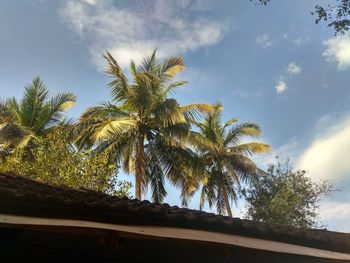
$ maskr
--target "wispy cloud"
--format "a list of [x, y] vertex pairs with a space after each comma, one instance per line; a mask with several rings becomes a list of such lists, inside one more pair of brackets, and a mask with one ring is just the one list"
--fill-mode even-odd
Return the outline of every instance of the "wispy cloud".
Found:
[[326, 41], [324, 41], [324, 46], [325, 44], [326, 48], [323, 54], [327, 61], [332, 63], [336, 63], [337, 65], [337, 69], [341, 71], [350, 68], [350, 36], [339, 36], [330, 39]]
[[260, 45], [260, 46], [264, 48], [268, 48], [268, 47], [272, 46], [273, 42], [273, 41], [268, 34], [264, 34], [262, 35], [257, 37], [256, 39], [256, 43]]
[[309, 37], [305, 36], [293, 36], [294, 34], [283, 33], [282, 36], [284, 39], [288, 40], [296, 46], [301, 46], [310, 42], [310, 41]]
[[157, 48], [160, 57], [181, 53], [216, 44], [222, 39], [225, 30], [223, 24], [209, 17], [210, 3], [206, 5], [200, 5], [196, 1], [169, 1], [165, 0], [139, 1], [137, 5], [133, 1], [120, 3], [110, 0], [64, 0], [60, 13], [63, 20], [87, 45], [93, 62], [99, 69], [103, 68], [104, 62], [101, 58], [101, 54], [108, 50], [117, 58], [121, 66], [125, 67], [129, 65], [131, 58], [137, 62]]
[[292, 62], [288, 64], [287, 68], [287, 72], [292, 75], [296, 75], [300, 73], [301, 73], [302, 70], [300, 66], [293, 62]]
[[287, 85], [285, 81], [281, 80], [279, 80], [276, 85], [275, 88], [277, 94], [280, 94], [286, 91], [287, 87]]

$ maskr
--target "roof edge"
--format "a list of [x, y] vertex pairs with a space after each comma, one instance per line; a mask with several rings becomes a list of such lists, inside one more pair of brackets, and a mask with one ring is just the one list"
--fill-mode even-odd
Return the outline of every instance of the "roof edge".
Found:
[[34, 225], [66, 227], [92, 228], [97, 229], [110, 230], [147, 236], [176, 239], [216, 243], [237, 246], [254, 249], [275, 252], [323, 258], [342, 260], [350, 260], [350, 254], [331, 251], [281, 242], [243, 236], [232, 234], [227, 234], [218, 232], [202, 230], [173, 227], [152, 226], [138, 225], [127, 225], [104, 223], [91, 221], [66, 219], [49, 218], [22, 216], [6, 214], [0, 214], [0, 224], [25, 225]]

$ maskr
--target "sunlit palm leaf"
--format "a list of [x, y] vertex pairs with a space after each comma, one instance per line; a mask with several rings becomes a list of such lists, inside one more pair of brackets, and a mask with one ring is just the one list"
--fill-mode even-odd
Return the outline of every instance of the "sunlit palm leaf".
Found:
[[123, 134], [124, 133], [128, 131], [128, 129], [135, 128], [137, 124], [138, 123], [134, 120], [126, 118], [121, 118], [119, 119], [108, 119], [104, 121], [103, 121], [97, 125], [96, 126], [93, 137], [96, 141], [105, 139], [109, 138], [111, 134], [116, 134], [114, 135], [122, 136]]
[[235, 126], [229, 130], [224, 141], [225, 145], [233, 144], [237, 144], [241, 140], [242, 136], [246, 136], [257, 137], [261, 135], [261, 129], [259, 125], [255, 123], [243, 123]]
[[24, 137], [20, 139], [16, 146], [16, 148], [21, 149], [25, 148], [31, 143], [36, 143], [34, 142], [38, 140], [38, 139], [34, 134], [30, 133], [24, 136]]
[[207, 113], [206, 114], [214, 111], [215, 109], [215, 107], [209, 104], [202, 104], [198, 103], [196, 104], [190, 104], [182, 106], [181, 105], [181, 110], [184, 114], [185, 115], [187, 120], [190, 121], [195, 121], [201, 118], [203, 113]]
[[210, 140], [208, 139], [200, 133], [193, 131], [192, 130], [190, 134], [187, 139], [188, 143], [200, 151], [208, 151], [213, 153], [218, 151], [219, 149], [218, 145], [214, 143]]
[[258, 173], [258, 169], [254, 162], [249, 158], [243, 155], [242, 155], [235, 154], [230, 156], [227, 159], [234, 169], [234, 170], [238, 175], [240, 178], [241, 181], [242, 179], [245, 183], [252, 176], [256, 175]]
[[250, 156], [257, 154], [264, 153], [266, 153], [270, 151], [270, 146], [266, 144], [255, 142], [248, 142], [250, 143], [246, 143], [237, 145], [231, 147], [227, 147], [227, 150], [230, 152], [237, 153]]
[[226, 122], [223, 127], [225, 130], [225, 128], [230, 126], [235, 123], [240, 119], [236, 117], [237, 118], [233, 118]]
[[106, 70], [105, 69], [106, 73], [114, 77], [114, 79], [108, 84], [111, 88], [112, 94], [115, 101], [121, 100], [125, 100], [130, 93], [130, 87], [129, 87], [127, 79], [123, 73], [121, 68], [117, 62], [109, 52], [107, 52], [104, 56], [108, 63]]
[[143, 72], [149, 72], [149, 73], [153, 72], [156, 68], [157, 64], [156, 59], [156, 51], [155, 49], [151, 55], [151, 56], [144, 58], [141, 64], [137, 69], [137, 71], [138, 73]]
[[184, 61], [182, 57], [171, 57], [164, 59], [164, 60], [159, 66], [158, 72], [158, 76], [161, 80], [166, 82], [172, 80], [177, 74], [185, 69]]
[[167, 127], [171, 125], [179, 124], [183, 123], [187, 123], [187, 122], [183, 113], [180, 109], [179, 105], [175, 99], [167, 99], [161, 103], [155, 108], [153, 112], [155, 116], [156, 123], [160, 123], [159, 124], [164, 127]]
[[29, 127], [33, 126], [40, 114], [40, 111], [43, 106], [48, 98], [48, 91], [46, 87], [42, 81], [38, 77], [33, 80], [33, 82], [25, 88], [25, 91], [22, 99], [20, 103], [20, 110], [19, 114], [21, 115], [21, 121], [22, 125]]
[[162, 96], [166, 96], [168, 93], [172, 91], [176, 88], [180, 86], [184, 85], [188, 83], [187, 81], [177, 81], [179, 82], [175, 82], [168, 84], [170, 85], [165, 86], [162, 92]]

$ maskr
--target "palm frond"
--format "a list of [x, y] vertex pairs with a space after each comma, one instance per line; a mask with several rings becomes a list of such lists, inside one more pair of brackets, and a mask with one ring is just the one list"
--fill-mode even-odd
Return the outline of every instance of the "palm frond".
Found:
[[122, 162], [122, 167], [125, 172], [129, 174], [134, 174], [135, 172], [135, 168], [134, 149], [134, 141], [130, 139], [129, 138], [128, 142], [124, 148], [124, 149], [121, 156], [123, 160], [119, 160]]
[[127, 118], [121, 118], [117, 119], [110, 119], [104, 120], [98, 123], [95, 127], [93, 137], [95, 141], [103, 140], [108, 138], [111, 134], [116, 135], [122, 136], [122, 134], [133, 128], [137, 127], [137, 123], [135, 120]]
[[16, 116], [10, 105], [11, 105], [11, 101], [9, 99], [5, 100], [0, 99], [0, 123], [11, 122], [16, 122]]
[[107, 61], [108, 64], [106, 69], [105, 72], [114, 78], [108, 85], [110, 86], [112, 95], [115, 101], [126, 100], [127, 98], [130, 94], [130, 88], [127, 79], [124, 74], [121, 68], [117, 62], [109, 52], [105, 52], [107, 53], [103, 56]]
[[60, 93], [51, 99], [50, 104], [51, 108], [53, 112], [64, 112], [68, 110], [73, 107], [76, 103], [76, 97], [74, 94], [70, 93]]
[[250, 156], [257, 154], [266, 153], [270, 151], [270, 146], [267, 144], [255, 142], [248, 142], [250, 143], [246, 143], [237, 145], [231, 147], [227, 147], [228, 152], [237, 153]]
[[146, 155], [147, 163], [146, 168], [147, 180], [147, 184], [150, 184], [151, 188], [151, 193], [153, 202], [162, 203], [167, 193], [165, 189], [165, 177], [161, 164], [158, 159], [156, 153], [152, 151], [151, 146], [149, 149], [147, 146], [146, 151]]
[[204, 204], [206, 200], [206, 183], [203, 182], [203, 184], [201, 188], [200, 199], [199, 206], [199, 210], [202, 211], [204, 207]]
[[163, 97], [166, 97], [168, 93], [172, 91], [176, 88], [180, 86], [184, 85], [188, 83], [187, 81], [176, 81], [178, 82], [173, 82], [168, 85], [164, 87], [162, 93], [161, 93]]
[[163, 81], [161, 82], [166, 82], [172, 80], [177, 74], [185, 69], [184, 61], [182, 57], [173, 56], [165, 59], [163, 61], [159, 66], [158, 69], [158, 77]]
[[228, 198], [228, 204], [233, 202], [236, 204], [237, 204], [238, 196], [237, 191], [239, 184], [236, 183], [231, 175], [227, 174], [223, 176], [223, 184], [225, 188], [226, 194]]
[[246, 182], [251, 176], [255, 176], [259, 171], [259, 170], [253, 161], [249, 158], [243, 155], [239, 154], [233, 154], [227, 157], [227, 161], [231, 164], [235, 172], [243, 182]]
[[226, 136], [224, 140], [224, 145], [236, 144], [240, 141], [242, 136], [259, 137], [261, 134], [261, 129], [259, 125], [255, 123], [251, 123], [247, 122], [248, 123], [244, 123], [236, 125], [230, 129]]
[[224, 129], [230, 126], [240, 120], [238, 119], [240, 118], [234, 117], [236, 118], [233, 118], [229, 120], [224, 124], [223, 129]]
[[126, 102], [128, 106], [136, 111], [144, 112], [146, 111], [154, 105], [157, 96], [152, 92], [154, 82], [152, 80], [148, 74], [136, 74], [135, 77], [135, 84], [133, 85], [128, 98], [127, 98]]
[[23, 115], [22, 117], [20, 106], [18, 102], [15, 98], [12, 98], [8, 100], [8, 104], [11, 109], [11, 110], [15, 116], [16, 121], [19, 123], [23, 123]]
[[200, 133], [199, 132], [191, 131], [187, 139], [187, 142], [193, 147], [198, 150], [203, 152], [207, 152], [208, 151], [213, 153], [218, 151], [219, 149], [218, 145], [214, 143], [210, 140], [208, 139]]
[[140, 66], [137, 68], [137, 72], [140, 73], [144, 72], [148, 72], [150, 73], [154, 71], [157, 65], [156, 60], [156, 50], [157, 52], [156, 48], [152, 53], [151, 56], [144, 58]]
[[32, 127], [40, 115], [40, 112], [46, 101], [48, 97], [48, 91], [46, 87], [39, 77], [38, 77], [33, 80], [31, 84], [25, 87], [25, 91], [22, 99], [19, 106], [20, 111], [17, 113], [21, 115], [21, 124], [28, 127]]
[[41, 131], [44, 129], [49, 129], [54, 126], [60, 125], [65, 118], [63, 113], [68, 110], [75, 105], [76, 101], [76, 96], [71, 93], [61, 93], [54, 97], [48, 102], [43, 105], [40, 111], [40, 113], [36, 120], [36, 121], [33, 125], [33, 129], [35, 132], [40, 134], [45, 132]]
[[195, 121], [199, 119], [204, 115], [201, 114], [207, 114], [213, 112], [214, 112], [215, 108], [213, 105], [201, 103], [197, 103], [195, 104], [190, 104], [182, 106], [181, 105], [181, 110], [184, 114], [185, 115], [187, 120], [190, 121]]
[[160, 103], [153, 111], [155, 122], [156, 123], [162, 127], [167, 127], [171, 125], [187, 123], [187, 122], [183, 113], [179, 105], [175, 99], [166, 99], [166, 100]]
[[[112, 162], [114, 162], [120, 164], [127, 158], [131, 160], [134, 156], [133, 155], [133, 146], [135, 142], [135, 138], [132, 135], [128, 134], [123, 134], [123, 136], [119, 136], [111, 134], [109, 138], [105, 140], [100, 142], [95, 149], [96, 152], [99, 153], [103, 152], [109, 156]], [[130, 168], [130, 166], [127, 167]]]
[[91, 107], [87, 109], [83, 113], [80, 118], [80, 122], [84, 123], [87, 122], [97, 120], [95, 119], [112, 118], [127, 117], [128, 115], [129, 114], [119, 107], [110, 103], [104, 103], [98, 106]]
[[22, 149], [26, 148], [29, 144], [34, 144], [38, 141], [38, 137], [34, 136], [36, 135], [32, 133], [29, 133], [27, 134], [18, 141], [18, 143], [17, 143], [15, 148]]
[[160, 127], [160, 132], [164, 139], [168, 145], [183, 147], [184, 147], [187, 142], [190, 130], [190, 125], [187, 123], [177, 123], [177, 124], [166, 126], [168, 127]]

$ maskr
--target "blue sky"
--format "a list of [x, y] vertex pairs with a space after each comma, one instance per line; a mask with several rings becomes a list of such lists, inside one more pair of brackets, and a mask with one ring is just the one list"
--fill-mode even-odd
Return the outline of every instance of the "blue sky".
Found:
[[[106, 85], [109, 79], [103, 72], [104, 62], [101, 54], [108, 49], [125, 68], [133, 58], [136, 62], [156, 48], [161, 58], [170, 55], [183, 55], [188, 69], [179, 77], [190, 82], [173, 95], [182, 103], [202, 102], [213, 103], [221, 101], [225, 108], [225, 118], [239, 116], [241, 120], [258, 122], [262, 127], [264, 133], [261, 140], [270, 144], [273, 148], [271, 154], [255, 159], [262, 166], [274, 161], [274, 156], [279, 154], [283, 158], [290, 157], [296, 167], [306, 169], [314, 180], [326, 179], [332, 181], [341, 191], [321, 203], [320, 214], [329, 229], [350, 231], [350, 150], [350, 39], [349, 35], [335, 37], [333, 32], [323, 24], [316, 26], [310, 12], [316, 4], [326, 0], [297, 0], [273, 1], [266, 7], [256, 6], [248, 0], [235, 1], [193, 0], [172, 1], [168, 0], [149, 1], [73, 0], [48, 1], [43, 0], [23, 1], [3, 0], [0, 4], [0, 97], [21, 96], [24, 86], [39, 74], [53, 93], [68, 91], [75, 93], [78, 98], [77, 106], [68, 113], [75, 118], [87, 107], [108, 100], [109, 91]], [[177, 190], [171, 188], [167, 201], [172, 204], [178, 204]], [[190, 206], [196, 208], [198, 203], [195, 197]], [[234, 214], [240, 216], [238, 208]]]

